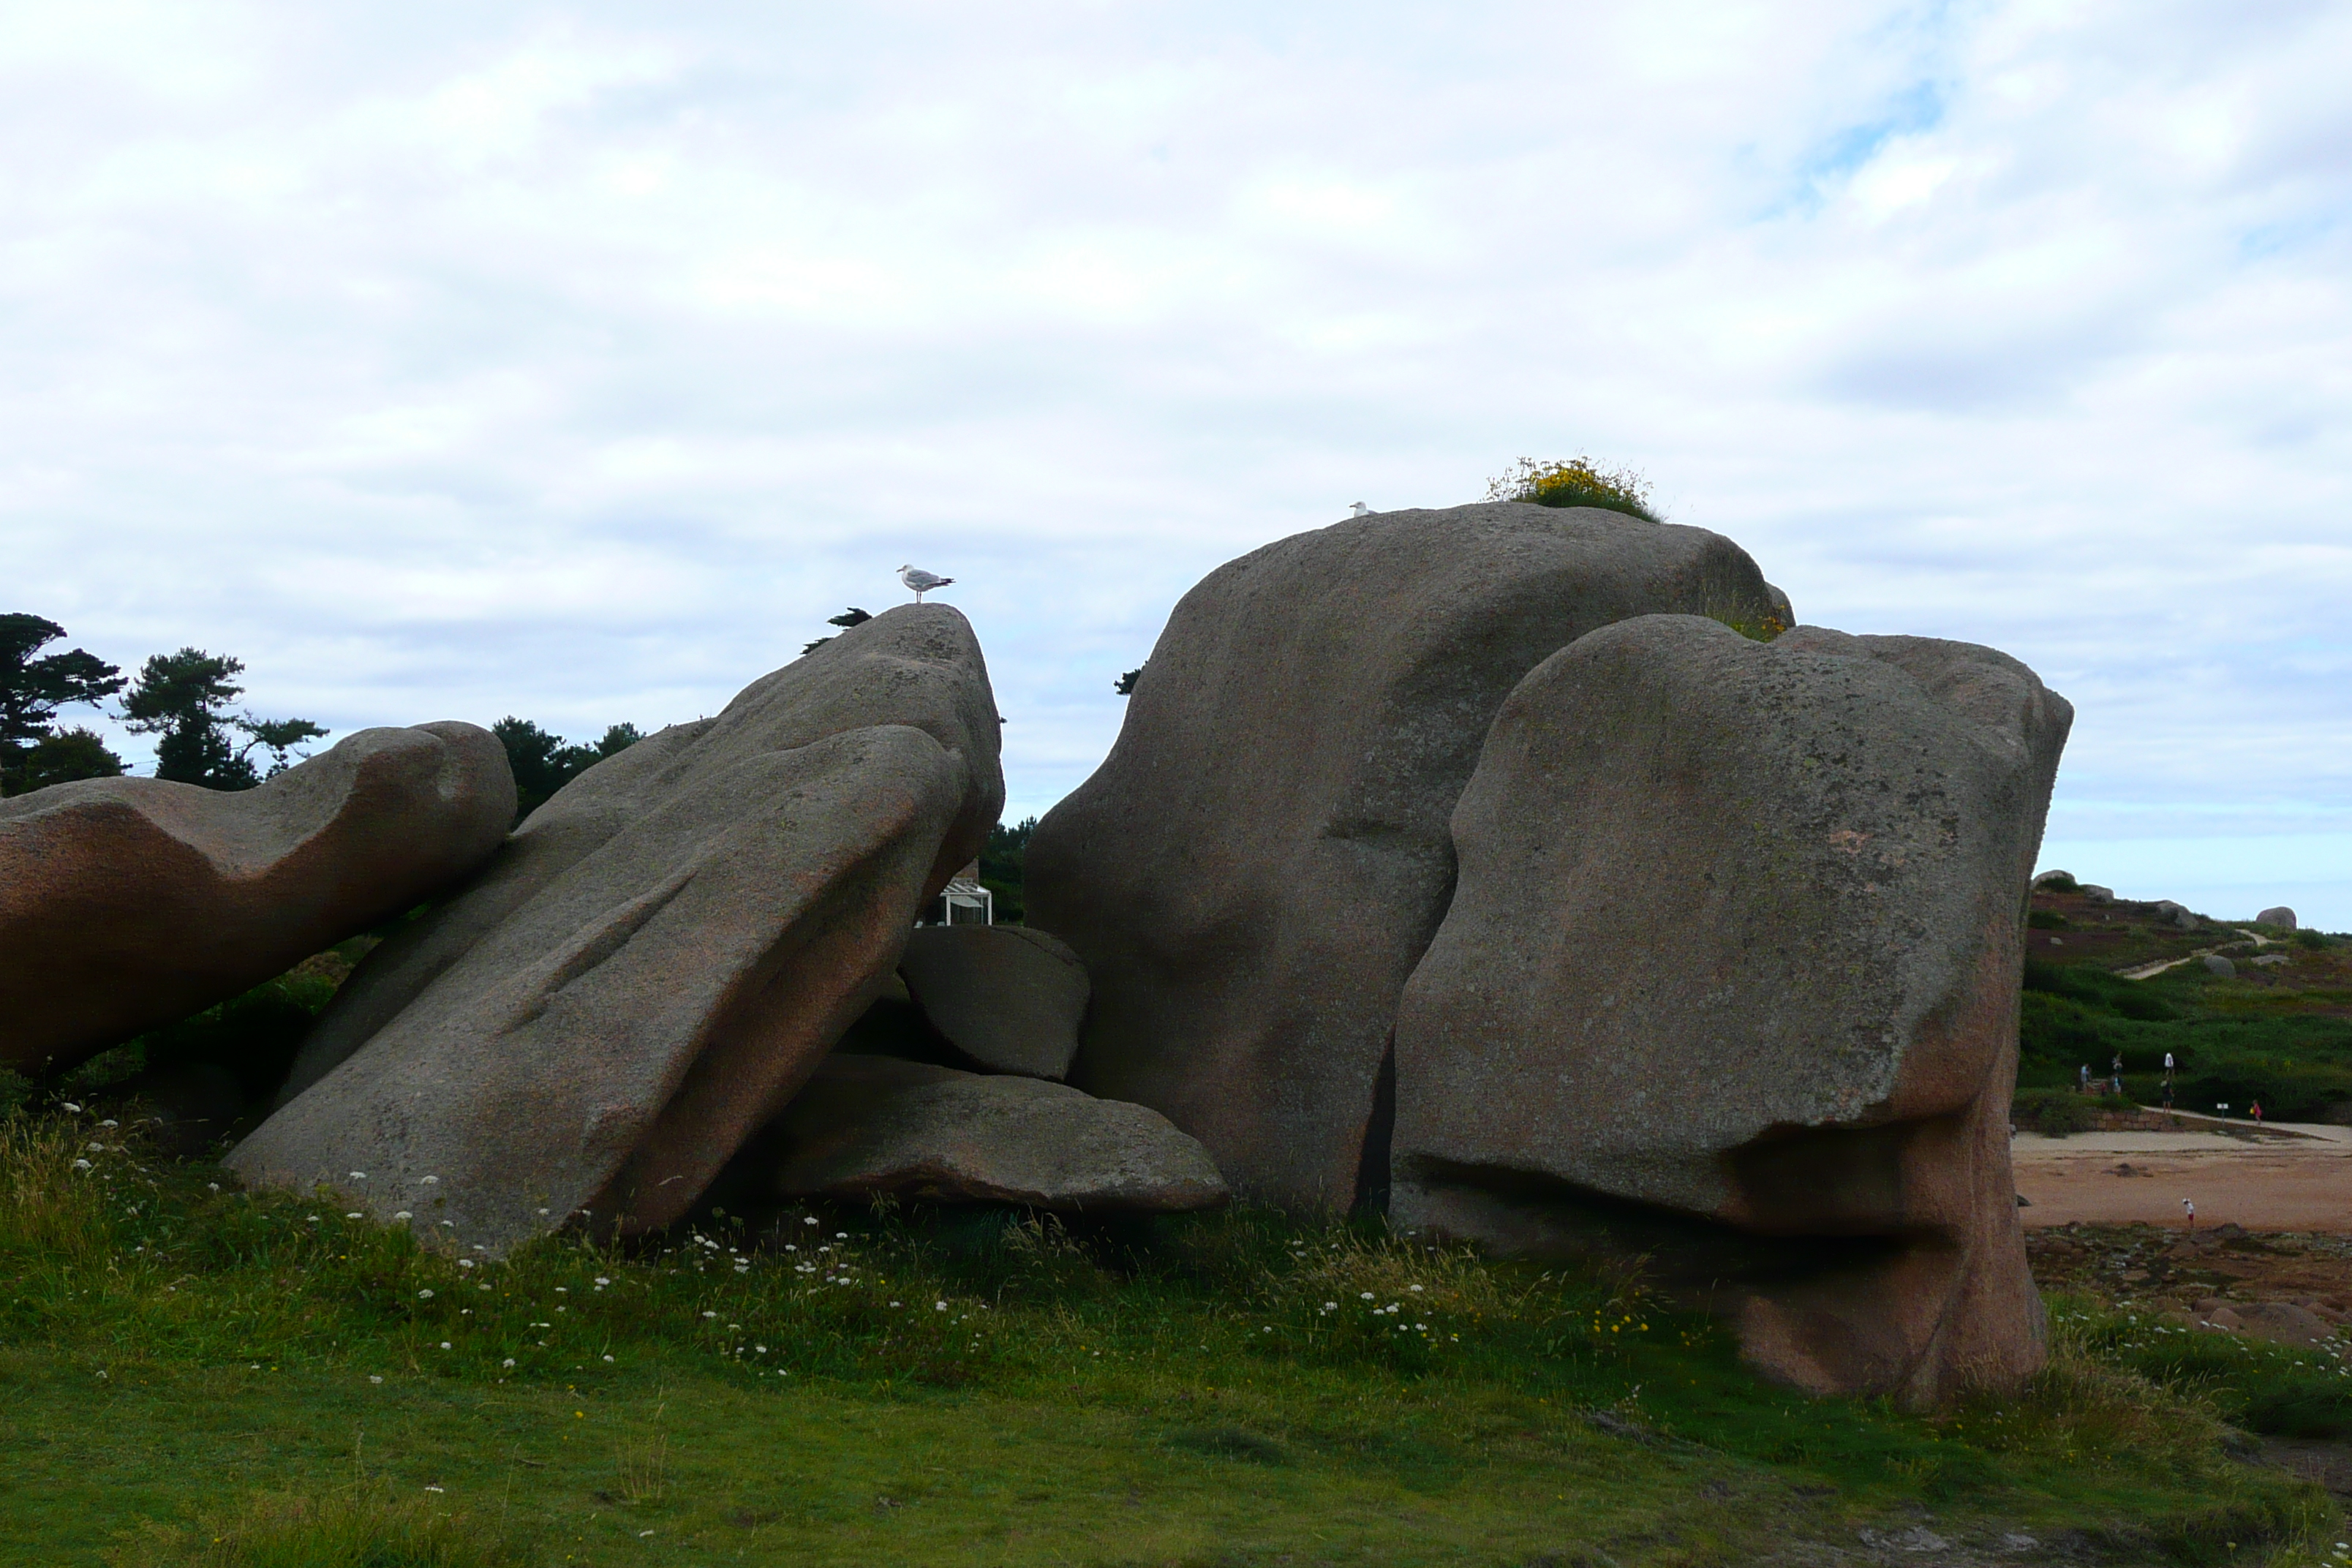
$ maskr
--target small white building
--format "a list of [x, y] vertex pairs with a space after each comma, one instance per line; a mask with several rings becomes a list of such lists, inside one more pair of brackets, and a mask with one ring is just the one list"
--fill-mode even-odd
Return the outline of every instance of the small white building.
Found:
[[981, 883], [977, 858], [953, 876], [941, 894], [929, 904], [918, 925], [992, 924], [992, 893]]

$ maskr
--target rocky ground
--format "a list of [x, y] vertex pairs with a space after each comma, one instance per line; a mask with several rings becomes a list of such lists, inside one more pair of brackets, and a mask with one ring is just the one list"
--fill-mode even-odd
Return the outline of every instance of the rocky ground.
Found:
[[[2312, 1357], [2343, 1362], [2352, 1352], [2352, 1341], [2337, 1336], [2352, 1320], [2352, 1236], [2325, 1232], [2255, 1232], [2230, 1223], [2192, 1232], [2142, 1224], [2107, 1226], [2075, 1224], [2028, 1231], [2028, 1249], [2036, 1279], [2046, 1293], [2080, 1293], [2159, 1319], [2175, 1331], [2234, 1333], [2307, 1347]], [[2352, 1504], [2352, 1444], [2342, 1439], [2263, 1438], [2258, 1459], [2323, 1485], [2337, 1500]]]

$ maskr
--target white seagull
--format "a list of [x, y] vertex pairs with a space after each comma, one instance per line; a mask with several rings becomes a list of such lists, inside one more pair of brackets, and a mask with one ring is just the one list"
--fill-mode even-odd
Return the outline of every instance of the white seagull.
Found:
[[928, 592], [952, 584], [956, 579], [939, 576], [929, 572], [903, 563], [898, 572], [902, 583], [916, 593], [919, 603], [922, 602], [923, 595]]
[[1361, 500], [1351, 504], [1350, 510], [1351, 517], [1360, 518], [1370, 514], [1373, 510]]

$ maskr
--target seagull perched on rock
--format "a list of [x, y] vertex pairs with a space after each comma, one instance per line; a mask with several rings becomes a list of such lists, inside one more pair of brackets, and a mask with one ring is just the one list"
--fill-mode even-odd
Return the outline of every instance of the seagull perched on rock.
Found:
[[1361, 500], [1351, 504], [1350, 509], [1350, 516], [1360, 518], [1370, 514], [1373, 510]]
[[915, 592], [919, 603], [922, 602], [923, 594], [954, 583], [954, 578], [939, 576], [929, 572], [908, 565], [902, 565], [898, 570], [898, 575], [905, 585]]

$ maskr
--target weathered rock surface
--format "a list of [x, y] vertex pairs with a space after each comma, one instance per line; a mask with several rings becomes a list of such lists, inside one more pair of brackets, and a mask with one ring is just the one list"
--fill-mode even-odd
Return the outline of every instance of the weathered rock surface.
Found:
[[1972, 645], [1800, 628], [1767, 646], [1696, 617], [1654, 616], [1599, 629], [1538, 666], [1505, 702], [1452, 823], [1461, 871], [1446, 920], [1406, 987], [1396, 1032], [1395, 1222], [1526, 1249], [1647, 1251], [1660, 1272], [1734, 1313], [1749, 1359], [1806, 1389], [1937, 1398], [1972, 1379], [2011, 1384], [2043, 1358], [2042, 1318], [2021, 1247], [2007, 1144], [2026, 889], [2071, 710], [2014, 659]]
[[2309, 1345], [2320, 1343], [2335, 1336], [2336, 1326], [2305, 1308], [2286, 1302], [2241, 1302], [2215, 1308], [2203, 1320], [2216, 1327], [2275, 1342]]
[[2295, 911], [2290, 907], [2279, 906], [2263, 910], [2256, 916], [2256, 923], [2288, 930], [2297, 929]]
[[2052, 885], [2076, 886], [2076, 882], [2072, 873], [2062, 869], [2050, 869], [2036, 874], [2032, 880], [2032, 886], [2037, 889]]
[[248, 791], [221, 792], [150, 778], [117, 777], [65, 784], [0, 801], [0, 1065], [34, 1073], [64, 1068], [121, 1040], [242, 993], [316, 952], [379, 922], [475, 869], [498, 848], [514, 812], [515, 790], [502, 745], [490, 732], [467, 723], [364, 730]]
[[961, 1053], [991, 1070], [1058, 1080], [1066, 1077], [1076, 1052], [1090, 991], [1083, 963], [1066, 943], [1041, 930], [1007, 926], [926, 926], [912, 934], [898, 967], [911, 997], [934, 1027]]
[[446, 1242], [496, 1249], [576, 1217], [627, 1235], [682, 1215], [747, 1135], [775, 1114], [888, 981], [917, 910], [976, 854], [1003, 805], [996, 716], [980, 650], [961, 614], [927, 604], [877, 616], [743, 691], [717, 718], [664, 730], [586, 772], [531, 816], [473, 885], [369, 955], [307, 1040], [282, 1108], [238, 1147], [230, 1163], [250, 1181], [338, 1186], [381, 1215], [411, 1209]]
[[1179, 603], [1129, 702], [1121, 736], [1101, 769], [1039, 824], [1026, 853], [1029, 921], [1067, 941], [1084, 961], [1095, 994], [1072, 1082], [1098, 1094], [1152, 1106], [1204, 1143], [1240, 1193], [1295, 1206], [1342, 1210], [1381, 1188], [1376, 1108], [1397, 996], [1444, 913], [1454, 870], [1446, 822], [1501, 700], [1528, 669], [1594, 626], [1652, 611], [1688, 611], [1761, 623], [1774, 608], [1769, 590], [1747, 553], [1717, 534], [1591, 510], [1496, 503], [1377, 514], [1278, 542], [1217, 570]]
[[2081, 884], [2080, 891], [2086, 903], [2093, 907], [2105, 907], [2113, 905], [2116, 900], [2112, 888], [2093, 884]]
[[2157, 912], [2154, 923], [2174, 930], [2192, 931], [2200, 928], [2200, 923], [2194, 913], [2182, 905], [2171, 900], [2159, 900], [2153, 907]]
[[884, 1057], [840, 1055], [828, 1059], [780, 1120], [775, 1193], [783, 1197], [860, 1197], [884, 1193], [938, 1201], [1000, 1202], [1064, 1211], [1185, 1211], [1219, 1206], [1230, 1194], [1207, 1151], [1154, 1111], [1032, 1078], [980, 1075]]
[[2229, 958], [2217, 954], [2207, 954], [2202, 961], [2202, 966], [2210, 973], [2218, 977], [2226, 978], [2234, 977], [2236, 971], [2234, 963]]

